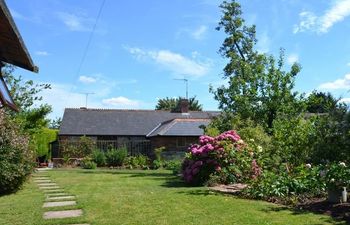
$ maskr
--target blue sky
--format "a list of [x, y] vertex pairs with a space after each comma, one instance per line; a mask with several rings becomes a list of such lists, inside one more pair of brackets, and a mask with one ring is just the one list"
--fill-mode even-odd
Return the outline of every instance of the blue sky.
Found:
[[[15, 73], [28, 79], [51, 84], [53, 89], [43, 92], [44, 101], [52, 105], [54, 111], [49, 117], [61, 117], [65, 107], [78, 107], [85, 106], [85, 92], [92, 92], [88, 99], [88, 107], [103, 108], [154, 109], [158, 98], [185, 96], [185, 83], [174, 79], [185, 78], [189, 80], [189, 96], [196, 96], [203, 105], [205, 110], [216, 110], [218, 104], [209, 91], [209, 84], [216, 86], [226, 83], [222, 78], [222, 70], [226, 62], [217, 52], [225, 36], [223, 33], [215, 30], [221, 15], [218, 6], [221, 1], [211, 0], [174, 0], [170, 1], [158, 0], [139, 1], [133, 0], [124, 1], [106, 0], [94, 32], [85, 59], [81, 61], [103, 0], [6, 0], [7, 4], [21, 33], [34, 62], [40, 69], [39, 74], [34, 74], [18, 68]], [[350, 0], [246, 0], [241, 2], [244, 17], [248, 24], [256, 24], [258, 41], [257, 50], [276, 55], [281, 47], [285, 48], [287, 68], [296, 61], [302, 65], [302, 70], [296, 80], [296, 91], [309, 93], [313, 90], [328, 91], [350, 103], [350, 31]]]

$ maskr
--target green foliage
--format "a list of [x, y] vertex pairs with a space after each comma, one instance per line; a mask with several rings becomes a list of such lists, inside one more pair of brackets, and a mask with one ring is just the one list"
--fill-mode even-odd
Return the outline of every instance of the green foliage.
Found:
[[328, 189], [337, 190], [342, 190], [344, 186], [345, 187], [349, 188], [350, 184], [350, 170], [343, 161], [338, 163], [332, 163], [328, 165], [326, 165], [323, 169], [324, 174], [325, 172], [324, 181]]
[[181, 172], [182, 161], [178, 160], [168, 160], [163, 162], [163, 168], [169, 170], [171, 170], [172, 171], [174, 175], [180, 174]]
[[148, 169], [149, 167], [149, 158], [146, 156], [142, 155], [139, 155], [135, 156], [130, 156], [126, 158], [125, 163], [126, 166], [131, 169], [136, 169], [134, 168], [141, 169]]
[[273, 149], [275, 157], [279, 157], [282, 163], [288, 163], [293, 166], [297, 166], [310, 161], [313, 149], [313, 144], [314, 144], [311, 140], [311, 138], [315, 132], [314, 127], [312, 121], [304, 119], [300, 115], [300, 117], [285, 119], [279, 119], [274, 122], [273, 143]]
[[214, 93], [215, 99], [219, 101], [219, 107], [225, 111], [234, 113], [239, 115], [244, 119], [250, 118], [254, 121], [259, 123], [268, 130], [272, 128], [273, 122], [279, 114], [289, 114], [298, 112], [301, 108], [296, 98], [296, 93], [291, 92], [294, 86], [294, 80], [301, 68], [297, 63], [293, 64], [289, 72], [284, 71], [285, 66], [284, 61], [284, 51], [281, 49], [278, 60], [271, 56], [258, 52], [255, 48], [257, 42], [256, 35], [255, 26], [246, 26], [243, 18], [240, 4], [235, 1], [228, 2], [224, 1], [220, 6], [223, 14], [216, 30], [223, 30], [227, 35], [219, 51], [223, 57], [228, 58], [228, 63], [224, 69], [224, 77], [228, 79], [229, 83], [227, 87], [222, 86], [215, 90], [211, 87], [210, 91]]
[[98, 150], [100, 149], [96, 149], [92, 152], [91, 157], [92, 157], [92, 161], [96, 163], [98, 167], [101, 167], [106, 165], [106, 157], [103, 151]]
[[155, 159], [159, 161], [163, 160], [162, 159], [161, 156], [162, 152], [166, 150], [167, 149], [163, 146], [161, 147], [159, 147], [154, 149]]
[[156, 159], [154, 160], [153, 160], [152, 164], [152, 168], [155, 169], [159, 169], [163, 167], [163, 161], [161, 160]]
[[[3, 77], [9, 88], [11, 94], [16, 104], [21, 110], [17, 113], [12, 111], [8, 111], [12, 119], [16, 121], [17, 124], [19, 124], [20, 128], [30, 134], [35, 133], [39, 129], [48, 125], [48, 121], [45, 117], [51, 112], [51, 106], [45, 104], [39, 105], [39, 103], [42, 99], [39, 93], [47, 89], [51, 88], [49, 84], [35, 84], [32, 80], [24, 81], [20, 75], [17, 79], [13, 74], [15, 68], [11, 65], [7, 65], [2, 68], [2, 73]], [[34, 107], [33, 108], [34, 104], [38, 105]]]
[[346, 112], [347, 108], [345, 104], [343, 103], [339, 103], [340, 99], [336, 99], [332, 94], [328, 92], [328, 93], [313, 91], [308, 97], [305, 102], [306, 104], [306, 108], [307, 112], [312, 113], [333, 113], [337, 111], [344, 112]]
[[276, 171], [271, 171], [265, 170], [259, 178], [255, 180], [250, 184], [248, 189], [245, 190], [244, 194], [250, 197], [259, 199], [272, 200], [288, 201], [290, 203], [295, 203], [300, 198], [320, 196], [324, 193], [325, 189], [325, 185], [321, 178], [320, 173], [320, 168], [302, 165], [291, 170], [286, 164], [282, 164]]
[[28, 136], [21, 134], [20, 129], [15, 123], [13, 123], [2, 109], [0, 109], [0, 195], [6, 193], [14, 191], [18, 189], [23, 183], [32, 170], [34, 158], [33, 152], [29, 147]]
[[[179, 105], [182, 98], [180, 97], [176, 98], [172, 98], [166, 97], [167, 98], [159, 99], [155, 108], [157, 110], [180, 111], [179, 110]], [[203, 105], [199, 104], [198, 100], [196, 100], [196, 96], [193, 96], [195, 97], [191, 97], [188, 101], [189, 101], [189, 110], [194, 111], [202, 111], [202, 106]]]
[[54, 119], [50, 120], [49, 124], [49, 128], [52, 129], [59, 129], [62, 122], [62, 118], [61, 117]]
[[81, 155], [83, 156], [87, 156], [91, 154], [95, 147], [95, 145], [94, 141], [90, 138], [85, 136], [81, 136], [79, 140], [78, 146], [78, 150]]
[[122, 166], [124, 163], [127, 156], [128, 152], [126, 147], [122, 147], [117, 149], [112, 149], [108, 151], [107, 150], [106, 157], [106, 161], [108, 166]]
[[49, 144], [57, 139], [58, 130], [55, 130], [47, 128], [43, 128], [37, 132], [33, 135], [33, 140], [31, 140], [35, 143], [36, 147], [36, 154], [38, 157], [43, 156], [51, 157], [49, 155]]
[[74, 142], [68, 141], [62, 141], [60, 142], [60, 146], [62, 150], [62, 153], [63, 157], [74, 158], [83, 158], [83, 157], [91, 155], [91, 154], [95, 147], [95, 145], [94, 141], [90, 138], [85, 136], [81, 136], [78, 141], [72, 141]]
[[92, 159], [93, 158], [87, 157], [85, 157], [81, 160], [80, 164], [83, 169], [96, 169], [97, 165]]

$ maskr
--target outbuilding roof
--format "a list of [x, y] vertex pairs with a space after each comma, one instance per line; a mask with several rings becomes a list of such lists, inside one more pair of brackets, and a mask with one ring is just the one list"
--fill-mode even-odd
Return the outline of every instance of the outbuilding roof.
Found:
[[24, 43], [22, 38], [10, 13], [8, 9], [4, 0], [0, 0], [0, 61], [12, 64], [21, 68], [29, 70], [33, 72], [38, 72], [38, 68], [34, 65], [32, 60]]
[[190, 119], [185, 118], [181, 119], [175, 119], [161, 123], [152, 131], [146, 136], [148, 137], [161, 136], [198, 136], [203, 134], [203, 129], [201, 129], [201, 126], [206, 126], [210, 123], [210, 119]]
[[[181, 113], [173, 113], [168, 111], [156, 110], [142, 110], [94, 109], [77, 109], [67, 108], [65, 110], [60, 128], [59, 135], [89, 135], [93, 136], [100, 135], [138, 136], [155, 135], [159, 132], [159, 134], [173, 135], [177, 135], [185, 131], [183, 130], [192, 126], [189, 130], [189, 135], [193, 132], [197, 132], [199, 128], [192, 128], [194, 127], [207, 124], [210, 119], [219, 115], [219, 111], [191, 111], [185, 114]], [[168, 129], [165, 133], [167, 121], [172, 124], [172, 129]]]

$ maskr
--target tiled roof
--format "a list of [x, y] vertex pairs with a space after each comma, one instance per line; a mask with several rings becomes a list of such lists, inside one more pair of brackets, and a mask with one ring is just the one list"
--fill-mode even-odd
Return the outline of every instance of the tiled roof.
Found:
[[[59, 135], [114, 135], [137, 136], [145, 136], [156, 131], [156, 129], [162, 123], [176, 119], [210, 119], [220, 114], [218, 111], [191, 111], [187, 114], [177, 113], [172, 113], [168, 111], [154, 110], [129, 110], [107, 109], [77, 109], [67, 108], [64, 113], [59, 133]], [[171, 132], [178, 134], [186, 127], [190, 126], [190, 122], [179, 122], [182, 120], [176, 120], [176, 123], [170, 131], [166, 134], [171, 134]], [[198, 121], [191, 123], [195, 127], [198, 125]], [[197, 128], [191, 128], [191, 131], [197, 130]]]
[[167, 121], [160, 124], [151, 132], [147, 135], [147, 137], [160, 136], [199, 136], [203, 134], [203, 129], [199, 128], [203, 125], [208, 125], [210, 121], [209, 119], [172, 119], [174, 120]]

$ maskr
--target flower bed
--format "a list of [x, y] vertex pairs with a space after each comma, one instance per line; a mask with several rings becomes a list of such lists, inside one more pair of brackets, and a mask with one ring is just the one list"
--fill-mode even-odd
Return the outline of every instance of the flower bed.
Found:
[[191, 145], [182, 166], [182, 174], [185, 181], [186, 182], [193, 185], [199, 185], [206, 184], [210, 185], [220, 183], [229, 183], [244, 182], [249, 179], [254, 179], [260, 175], [261, 169], [257, 160], [257, 156], [261, 148], [257, 148], [249, 147], [234, 130], [231, 130], [214, 137], [204, 135], [199, 138], [199, 143]]

